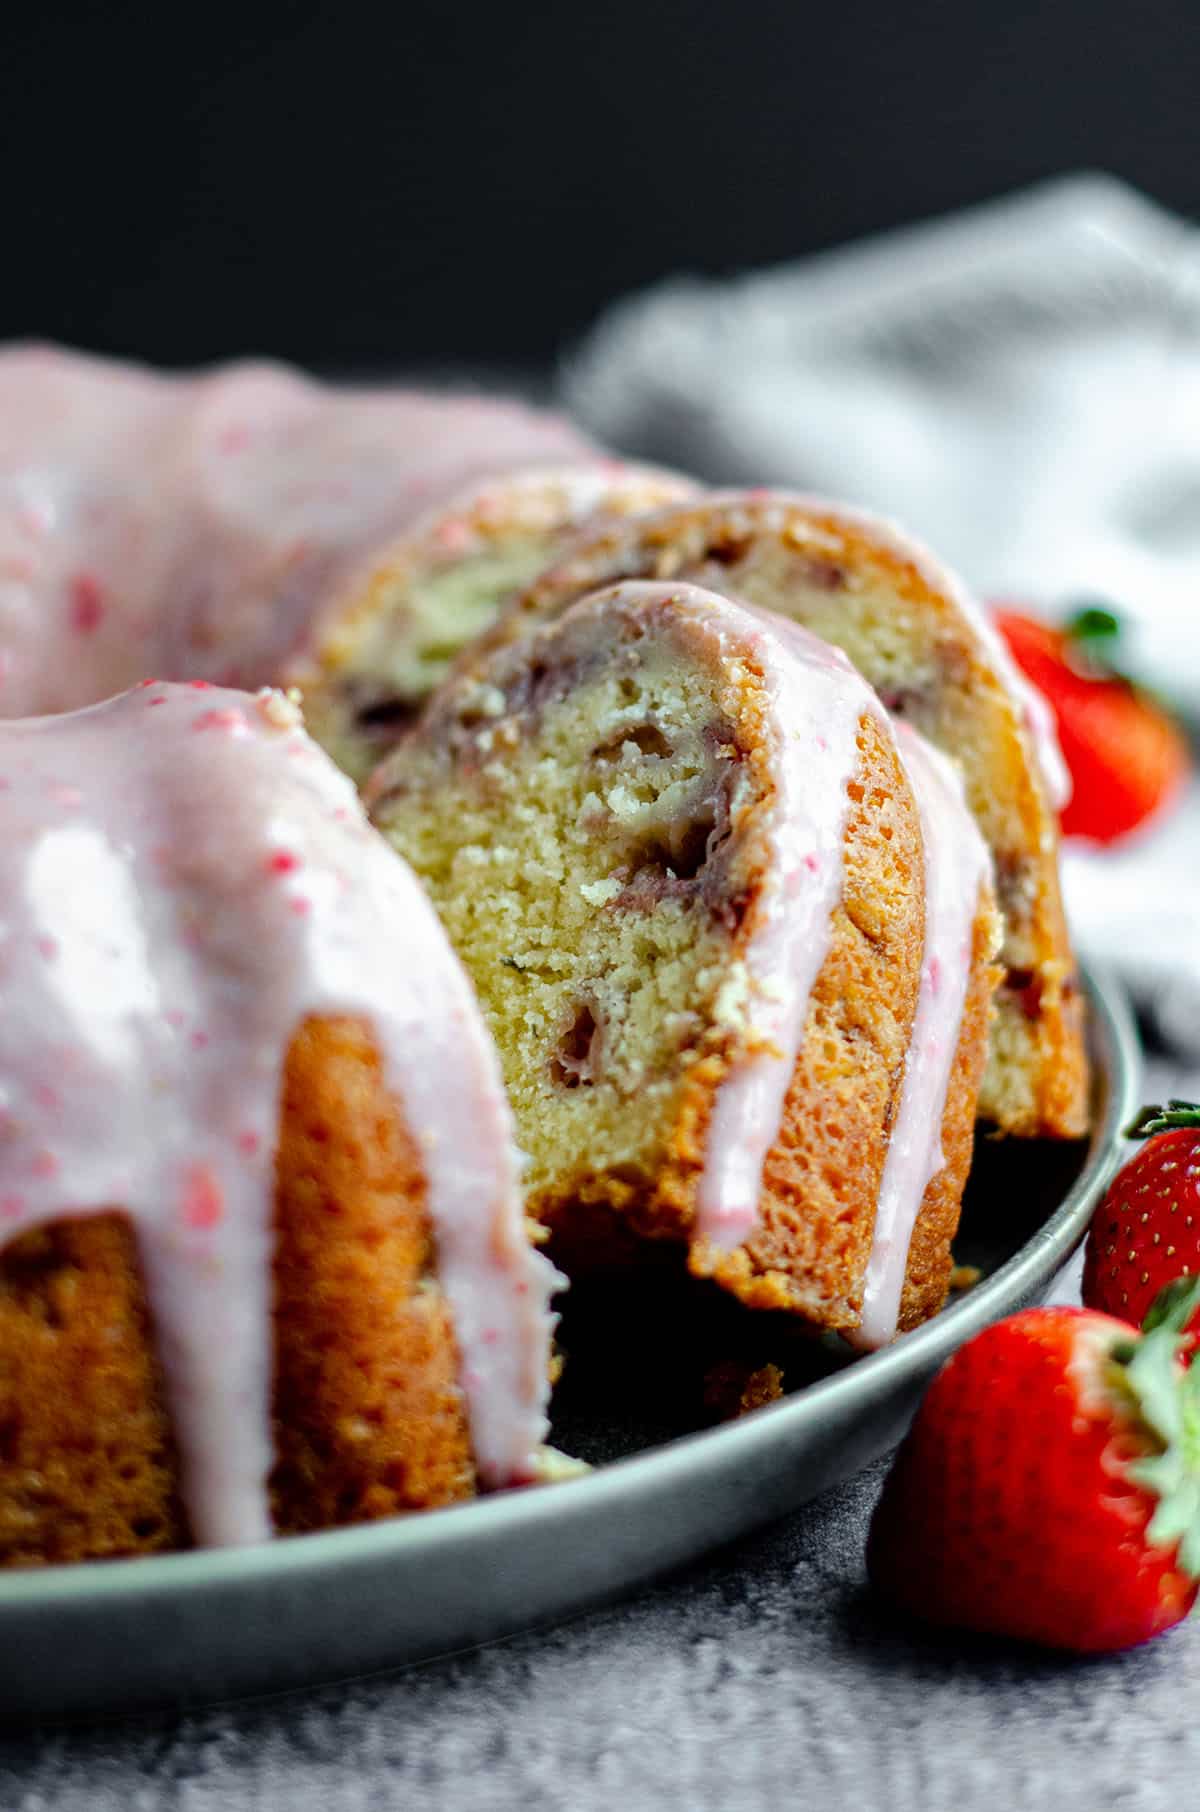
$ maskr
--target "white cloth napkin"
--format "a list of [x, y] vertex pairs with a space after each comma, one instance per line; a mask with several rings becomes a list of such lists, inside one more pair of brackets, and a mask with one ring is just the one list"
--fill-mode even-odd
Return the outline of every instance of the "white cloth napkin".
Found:
[[[885, 513], [918, 533], [987, 598], [1023, 600], [1052, 615], [1084, 599], [1110, 601], [1128, 625], [1127, 662], [1200, 725], [1200, 233], [1110, 178], [1085, 175], [789, 266], [728, 281], [676, 278], [614, 306], [564, 368], [565, 398], [587, 427], [618, 448], [683, 465], [716, 482], [777, 483], [825, 492]], [[1115, 853], [1073, 846], [1064, 860], [1068, 905], [1082, 950], [1122, 972], [1165, 1037], [1182, 1052], [1200, 1056], [1200, 790], [1164, 824]]]

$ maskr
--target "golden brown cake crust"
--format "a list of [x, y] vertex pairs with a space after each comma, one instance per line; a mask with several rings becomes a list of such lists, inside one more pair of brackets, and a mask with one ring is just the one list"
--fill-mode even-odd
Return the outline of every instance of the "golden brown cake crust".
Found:
[[281, 1146], [277, 1161], [275, 1468], [271, 1485], [275, 1522], [281, 1530], [312, 1529], [441, 1505], [473, 1494], [473, 1470], [449, 1311], [438, 1288], [416, 1148], [386, 1090], [371, 1036], [353, 1022], [335, 1021], [304, 1026], [292, 1042], [285, 1074]]
[[[1005, 922], [1004, 977], [996, 997], [989, 1061], [980, 1096], [980, 1115], [1016, 1136], [1079, 1137], [1088, 1127], [1088, 1078], [1081, 993], [1064, 917], [1058, 871], [1058, 827], [1020, 712], [973, 625], [917, 557], [852, 515], [770, 493], [702, 500], [585, 532], [462, 660], [467, 668], [602, 585], [624, 578], [687, 579], [784, 613], [843, 647], [888, 703], [963, 766], [968, 798], [994, 855], [998, 902]], [[926, 671], [895, 674], [876, 668], [872, 639], [849, 628], [863, 593], [876, 585], [921, 615]], [[757, 560], [769, 543], [796, 579], [790, 595]]]
[[[280, 1530], [311, 1529], [443, 1504], [473, 1493], [474, 1472], [451, 1327], [435, 1280], [423, 1185], [412, 1142], [386, 1089], [370, 1033], [354, 1021], [321, 1019], [308, 1022], [294, 1037], [286, 1062], [276, 1174], [275, 1434], [277, 1462], [271, 1483], [273, 1514]], [[131, 1228], [119, 1212], [74, 1217], [14, 1241], [0, 1256], [0, 1565], [27, 1565], [153, 1552], [189, 1545], [177, 1489], [177, 1468]]]
[[189, 1545], [186, 1525], [177, 1491], [177, 1466], [141, 1287], [132, 1232], [125, 1217], [112, 1213], [70, 1220], [23, 1235], [0, 1253], [0, 1565], [20, 1566], [153, 1552]]
[[824, 1328], [847, 1330], [857, 1327], [887, 1144], [898, 1103], [917, 1003], [924, 937], [923, 852], [918, 814], [895, 750], [870, 717], [862, 718], [859, 731], [859, 768], [852, 783], [845, 832], [843, 896], [833, 915], [830, 948], [812, 991], [803, 1039], [776, 1141], [766, 1159], [759, 1228], [745, 1246], [725, 1255], [693, 1242], [688, 1263], [695, 1274], [712, 1276], [752, 1307], [792, 1309]]
[[[843, 899], [834, 912], [830, 948], [814, 988], [801, 1049], [778, 1136], [765, 1164], [760, 1228], [745, 1246], [725, 1255], [691, 1238], [709, 1118], [727, 1064], [713, 1055], [693, 1069], [663, 1173], [652, 1179], [575, 1176], [571, 1198], [535, 1204], [552, 1231], [551, 1252], [569, 1270], [636, 1259], [628, 1227], [642, 1237], [690, 1241], [688, 1265], [696, 1275], [712, 1277], [750, 1306], [791, 1310], [823, 1328], [851, 1331], [858, 1325], [888, 1135], [898, 1102], [917, 1001], [924, 935], [922, 842], [918, 813], [894, 748], [869, 715], [859, 725], [859, 759], [846, 826]], [[940, 1307], [951, 1266], [950, 1245], [973, 1135], [974, 1095], [994, 974], [979, 941], [971, 983], [973, 1016], [965, 1031], [943, 1128], [959, 1160], [940, 1192], [927, 1191], [912, 1246], [922, 1281], [910, 1301]]]
[[958, 1229], [963, 1193], [973, 1156], [975, 1105], [987, 1058], [993, 995], [1003, 972], [993, 960], [998, 931], [992, 890], [985, 889], [973, 927], [972, 966], [941, 1128], [941, 1144], [945, 1164], [928, 1183], [910, 1245], [899, 1311], [899, 1331], [914, 1328], [940, 1309], [949, 1293], [952, 1268], [951, 1243]]

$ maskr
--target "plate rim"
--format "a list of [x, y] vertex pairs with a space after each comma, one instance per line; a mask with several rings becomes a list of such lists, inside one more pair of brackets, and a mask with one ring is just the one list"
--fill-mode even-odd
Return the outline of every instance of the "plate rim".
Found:
[[1094, 1034], [1106, 1051], [1107, 1092], [1081, 1170], [1052, 1215], [1005, 1263], [969, 1292], [899, 1340], [742, 1419], [678, 1436], [638, 1453], [604, 1463], [584, 1476], [551, 1487], [506, 1492], [410, 1516], [274, 1539], [258, 1545], [0, 1571], [0, 1620], [6, 1611], [27, 1613], [37, 1607], [88, 1614], [132, 1598], [153, 1602], [187, 1600], [244, 1583], [285, 1585], [290, 1577], [310, 1583], [351, 1564], [419, 1564], [421, 1555], [451, 1543], [465, 1550], [536, 1530], [549, 1517], [595, 1517], [608, 1504], [624, 1503], [644, 1479], [684, 1485], [690, 1475], [703, 1479], [708, 1455], [719, 1451], [726, 1463], [778, 1446], [831, 1406], [850, 1416], [869, 1408], [872, 1399], [902, 1388], [910, 1374], [929, 1375], [967, 1338], [1016, 1301], [1026, 1299], [1078, 1249], [1096, 1201], [1122, 1156], [1122, 1130], [1140, 1105], [1142, 1057], [1133, 1017], [1122, 988], [1110, 975], [1083, 964], [1079, 970]]

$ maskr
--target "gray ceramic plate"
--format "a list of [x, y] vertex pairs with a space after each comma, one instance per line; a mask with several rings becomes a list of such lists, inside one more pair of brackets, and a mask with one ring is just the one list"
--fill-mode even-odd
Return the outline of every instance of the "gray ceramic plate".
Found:
[[[0, 1708], [9, 1717], [49, 1716], [266, 1691], [418, 1660], [560, 1617], [637, 1585], [801, 1503], [864, 1465], [898, 1438], [929, 1376], [961, 1341], [998, 1316], [1041, 1296], [1084, 1233], [1092, 1206], [1118, 1160], [1119, 1130], [1136, 1107], [1139, 1057], [1127, 1010], [1110, 984], [1089, 983], [1097, 1128], [1090, 1145], [1071, 1148], [994, 1143], [980, 1147], [957, 1248], [960, 1259], [981, 1265], [986, 1279], [926, 1325], [879, 1354], [851, 1361], [842, 1350], [797, 1342], [780, 1318], [749, 1315], [717, 1295], [675, 1290], [665, 1278], [641, 1292], [578, 1292], [562, 1328], [569, 1361], [556, 1412], [555, 1439], [599, 1464], [587, 1478], [407, 1519], [280, 1541], [267, 1547], [52, 1569], [0, 1577]], [[790, 1393], [784, 1400], [734, 1422], [704, 1429], [703, 1376], [716, 1362], [759, 1363], [769, 1358], [781, 1365]]]

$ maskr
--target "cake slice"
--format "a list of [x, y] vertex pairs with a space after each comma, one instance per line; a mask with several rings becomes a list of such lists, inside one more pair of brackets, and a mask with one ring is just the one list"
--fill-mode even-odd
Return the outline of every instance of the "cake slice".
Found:
[[981, 609], [921, 547], [875, 519], [825, 502], [763, 491], [713, 495], [630, 522], [599, 525], [580, 536], [562, 560], [531, 585], [480, 648], [523, 634], [597, 586], [628, 577], [693, 581], [780, 613], [844, 650], [889, 708], [952, 758], [963, 775], [968, 802], [990, 849], [1004, 928], [1003, 965], [980, 1104], [980, 1115], [1010, 1134], [1067, 1138], [1083, 1135], [1088, 1125], [1088, 1079], [1079, 978], [1065, 923], [1059, 882], [1057, 809], [1069, 788], [1044, 701], [1025, 684]]
[[985, 1048], [995, 929], [988, 860], [947, 764], [919, 751], [911, 775], [880, 701], [841, 654], [804, 631], [692, 586], [631, 583], [595, 593], [450, 679], [368, 791], [374, 819], [422, 878], [474, 983], [495, 1038], [528, 1163], [527, 1211], [552, 1231], [552, 1249], [569, 1270], [637, 1255], [639, 1240], [676, 1242], [691, 1268], [756, 1307], [782, 1308], [875, 1345], [933, 1312], [944, 1298]]

